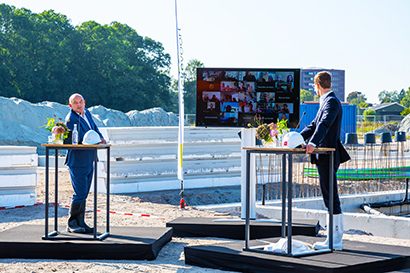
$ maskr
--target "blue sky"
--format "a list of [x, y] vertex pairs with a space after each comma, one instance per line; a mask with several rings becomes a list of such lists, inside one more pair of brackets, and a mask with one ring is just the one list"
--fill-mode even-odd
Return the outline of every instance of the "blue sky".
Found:
[[[312, 1], [298, 0], [254, 0], [250, 1], [240, 0], [178, 0], [179, 10], [179, 21], [183, 42], [183, 55], [185, 64], [189, 59], [198, 59], [208, 67], [294, 68], [320, 67], [346, 70], [346, 95], [353, 91], [360, 91], [365, 94], [369, 102], [378, 102], [377, 94], [383, 90], [407, 90], [410, 86], [410, 15], [410, 1], [406, 0], [383, 1], [379, 0], [339, 0], [335, 1], [323, 0]], [[163, 44], [166, 52], [170, 54], [173, 62], [171, 74], [176, 77], [176, 56], [175, 9], [174, 0], [120, 0], [114, 1], [98, 0], [74, 0], [68, 1], [46, 0], [7, 0], [3, 2], [20, 8], [24, 7], [36, 13], [51, 9], [66, 15], [74, 26], [90, 20], [103, 24], [108, 24], [113, 21], [124, 23], [135, 29], [142, 36], [147, 36]]]

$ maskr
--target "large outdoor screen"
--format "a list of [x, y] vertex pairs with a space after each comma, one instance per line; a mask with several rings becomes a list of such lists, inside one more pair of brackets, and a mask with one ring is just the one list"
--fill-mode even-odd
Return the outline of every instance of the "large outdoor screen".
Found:
[[216, 126], [247, 127], [248, 123], [255, 124], [254, 119], [255, 115], [259, 115], [263, 118], [265, 123], [276, 122], [281, 119], [286, 119], [288, 122], [288, 127], [293, 128], [298, 124], [299, 119], [300, 97], [300, 69], [249, 69], [227, 68], [197, 68], [197, 95], [196, 126]]

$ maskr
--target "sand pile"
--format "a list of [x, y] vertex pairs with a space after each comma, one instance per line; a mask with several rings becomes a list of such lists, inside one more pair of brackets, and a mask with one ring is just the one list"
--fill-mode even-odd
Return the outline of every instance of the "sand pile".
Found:
[[[15, 98], [6, 98], [0, 96], [0, 145], [17, 145], [34, 146], [38, 147], [43, 143], [47, 143], [47, 138], [50, 133], [45, 128], [38, 128], [48, 122], [46, 118], [54, 118], [64, 120], [70, 109], [68, 105], [64, 105], [57, 103], [48, 101], [34, 104], [27, 101]], [[155, 108], [142, 111], [135, 110], [125, 113], [112, 109], [108, 109], [103, 106], [95, 106], [88, 109], [91, 113], [97, 126], [102, 127], [128, 127], [151, 126], [178, 126], [179, 121], [177, 116], [171, 112], [167, 113], [162, 108]]]

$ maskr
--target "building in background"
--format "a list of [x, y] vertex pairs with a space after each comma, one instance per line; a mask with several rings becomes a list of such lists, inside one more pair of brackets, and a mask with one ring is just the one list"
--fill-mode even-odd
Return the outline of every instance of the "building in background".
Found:
[[327, 71], [331, 73], [332, 77], [332, 89], [335, 93], [339, 100], [343, 102], [345, 101], [345, 70], [332, 69], [320, 68], [308, 68], [304, 69], [301, 69], [301, 88], [311, 92], [311, 93], [316, 96], [313, 85], [314, 81], [313, 80], [315, 75], [319, 72], [323, 71]]
[[396, 102], [392, 102], [394, 103], [385, 103], [375, 106], [369, 108], [373, 110], [376, 112], [376, 115], [385, 116], [401, 116], [401, 112], [405, 110], [407, 108]]

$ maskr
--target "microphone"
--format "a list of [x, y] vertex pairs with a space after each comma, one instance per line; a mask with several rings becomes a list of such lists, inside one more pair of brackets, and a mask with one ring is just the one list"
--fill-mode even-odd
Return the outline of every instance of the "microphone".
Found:
[[304, 111], [302, 116], [299, 121], [299, 122], [295, 128], [295, 131], [299, 128], [300, 124], [303, 119], [304, 115], [305, 117], [306, 112]]

